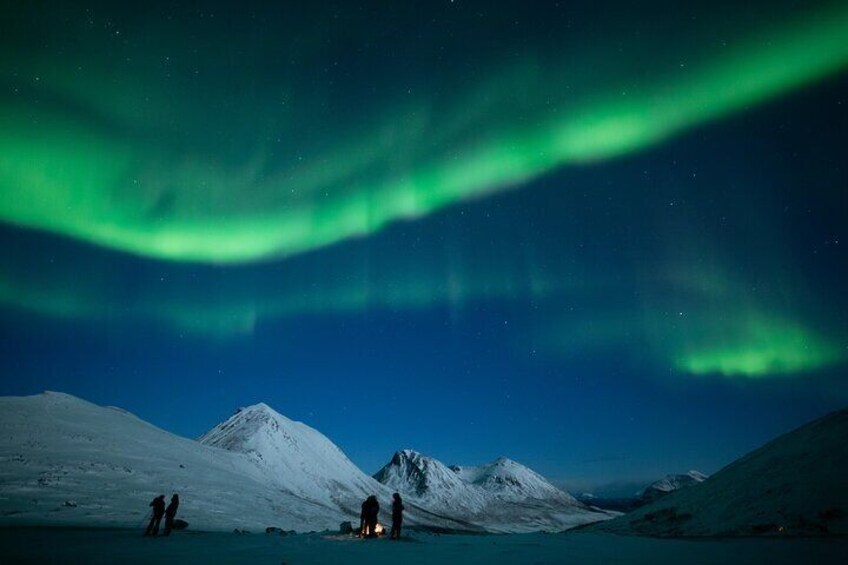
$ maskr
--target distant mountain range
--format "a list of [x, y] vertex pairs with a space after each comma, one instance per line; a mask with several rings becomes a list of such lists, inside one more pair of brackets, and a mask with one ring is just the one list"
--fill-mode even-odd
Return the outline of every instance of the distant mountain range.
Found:
[[390, 462], [373, 476], [376, 480], [407, 497], [413, 497], [430, 509], [442, 515], [466, 519], [475, 523], [485, 524], [488, 531], [533, 531], [572, 527], [610, 517], [615, 514], [589, 508], [530, 469], [512, 460], [502, 457], [491, 463], [475, 467], [447, 466], [435, 459], [410, 450], [395, 452]]
[[287, 419], [263, 403], [244, 408], [194, 442], [159, 429], [120, 409], [100, 407], [66, 394], [49, 392], [32, 397], [0, 397], [0, 525], [77, 525], [136, 527], [145, 519], [149, 502], [156, 494], [181, 493], [180, 516], [190, 522], [192, 529], [221, 530], [243, 529], [258, 531], [270, 526], [299, 531], [334, 529], [343, 521], [358, 522], [361, 501], [373, 493], [384, 503], [381, 520], [386, 521], [393, 488], [405, 493], [406, 524], [451, 531], [521, 532], [535, 530], [555, 531], [611, 517], [606, 513], [588, 509], [532, 471], [505, 458], [487, 466], [452, 469], [412, 452], [398, 452], [381, 472], [382, 482], [364, 474], [323, 434], [304, 424]]
[[682, 488], [689, 487], [700, 483], [707, 479], [709, 476], [695, 470], [691, 470], [684, 474], [671, 474], [649, 485], [641, 494], [640, 499], [643, 504], [652, 502]]
[[589, 492], [580, 493], [576, 499], [593, 508], [626, 513], [652, 502], [677, 490], [698, 484], [709, 477], [698, 471], [692, 470], [684, 474], [670, 474], [650, 484], [644, 488], [633, 486], [633, 490], [639, 488], [640, 490], [629, 496], [599, 496]]

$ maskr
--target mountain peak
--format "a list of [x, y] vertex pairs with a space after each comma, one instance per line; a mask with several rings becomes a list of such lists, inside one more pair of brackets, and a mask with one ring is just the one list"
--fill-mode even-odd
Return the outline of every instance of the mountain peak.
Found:
[[451, 466], [451, 469], [467, 483], [478, 486], [493, 495], [505, 500], [544, 499], [554, 499], [570, 504], [578, 503], [570, 494], [557, 488], [539, 474], [524, 465], [506, 457], [502, 456], [492, 462], [474, 467]]
[[419, 461], [423, 459], [428, 459], [427, 457], [416, 451], [411, 449], [403, 449], [395, 452], [389, 464], [400, 465], [408, 461]]
[[684, 474], [670, 474], [648, 486], [641, 494], [641, 498], [646, 501], [652, 501], [677, 490], [699, 484], [708, 478], [708, 476], [696, 470], [691, 470]]
[[257, 442], [264, 444], [281, 442], [293, 444], [297, 444], [297, 437], [304, 430], [315, 431], [304, 424], [290, 420], [263, 402], [237, 409], [235, 413], [225, 421], [219, 424], [199, 438], [200, 442], [208, 445], [212, 445], [234, 451], [256, 451], [258, 447]]
[[420, 497], [428, 502], [463, 507], [477, 511], [482, 510], [487, 504], [526, 501], [531, 499], [575, 506], [580, 505], [571, 495], [555, 487], [538, 474], [521, 464], [503, 456], [490, 463], [475, 467], [453, 465], [449, 467], [437, 460], [408, 449], [396, 451], [390, 462], [373, 476], [376, 480], [404, 494]]
[[260, 402], [255, 404], [244, 407], [237, 408], [236, 414], [243, 413], [263, 413], [273, 415], [281, 415], [267, 404], [263, 402]]
[[692, 470], [688, 471], [687, 475], [692, 478], [699, 482], [701, 482], [709, 478], [709, 475], [700, 472], [696, 470]]
[[263, 471], [283, 482], [288, 490], [312, 500], [331, 500], [339, 495], [339, 485], [347, 485], [343, 492], [353, 500], [358, 499], [364, 492], [373, 490], [374, 484], [345, 456], [343, 452], [324, 435], [305, 424], [291, 420], [264, 403], [260, 402], [243, 408], [199, 438], [200, 443], [247, 455]]
[[396, 451], [390, 462], [377, 472], [373, 477], [381, 483], [402, 493], [425, 497], [430, 495], [447, 496], [464, 488], [464, 482], [456, 473], [437, 460], [410, 449]]

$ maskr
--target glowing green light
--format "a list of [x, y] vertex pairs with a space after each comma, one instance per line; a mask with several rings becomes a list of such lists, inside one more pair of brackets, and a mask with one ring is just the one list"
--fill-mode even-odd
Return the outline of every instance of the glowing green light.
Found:
[[[197, 147], [182, 147], [166, 133], [124, 136], [84, 120], [73, 120], [35, 104], [2, 104], [0, 115], [0, 219], [11, 224], [51, 231], [109, 247], [163, 259], [227, 263], [288, 256], [377, 231], [392, 221], [421, 217], [451, 203], [508, 189], [561, 166], [615, 157], [650, 147], [686, 129], [729, 114], [841, 70], [848, 60], [848, 7], [843, 4], [807, 19], [771, 29], [755, 30], [729, 47], [715, 48], [703, 60], [672, 76], [666, 71], [635, 85], [624, 95], [616, 90], [615, 67], [610, 72], [609, 91], [585, 92], [571, 100], [567, 93], [549, 90], [570, 70], [564, 62], [562, 69], [522, 73], [532, 82], [525, 104], [533, 110], [514, 121], [513, 82], [482, 81], [494, 102], [478, 102], [482, 110], [473, 113], [472, 94], [459, 93], [463, 103], [444, 109], [444, 116], [427, 117], [426, 105], [397, 113], [401, 128], [391, 129], [384, 117], [339, 133], [339, 143], [328, 142], [304, 164], [271, 165], [264, 146], [241, 167]], [[139, 128], [149, 110], [130, 111], [112, 100], [104, 111], [135, 116], [118, 127]], [[61, 92], [74, 100], [92, 93], [76, 84]], [[280, 128], [280, 139], [305, 134]], [[551, 108], [544, 104], [549, 97], [557, 101]]]
[[839, 361], [844, 356], [838, 347], [800, 325], [760, 321], [747, 329], [729, 344], [727, 340], [715, 339], [708, 345], [693, 348], [678, 358], [677, 365], [680, 370], [697, 375], [718, 374], [729, 377], [745, 377], [754, 378], [772, 375], [784, 375], [816, 370]]

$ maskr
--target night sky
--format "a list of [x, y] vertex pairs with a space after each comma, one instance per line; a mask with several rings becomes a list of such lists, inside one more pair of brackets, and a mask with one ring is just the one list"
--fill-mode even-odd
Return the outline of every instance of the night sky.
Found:
[[19, 395], [58, 390], [124, 409], [174, 433], [195, 438], [241, 406], [261, 401], [324, 432], [369, 474], [377, 470], [397, 448], [413, 448], [449, 463], [478, 464], [504, 454], [575, 490], [696, 469], [709, 473], [784, 431], [848, 403], [848, 296], [848, 4], [778, 0], [767, 2], [453, 2], [175, 3], [150, 0], [143, 3], [19, 2], [2, 10], [0, 34], [0, 395]]

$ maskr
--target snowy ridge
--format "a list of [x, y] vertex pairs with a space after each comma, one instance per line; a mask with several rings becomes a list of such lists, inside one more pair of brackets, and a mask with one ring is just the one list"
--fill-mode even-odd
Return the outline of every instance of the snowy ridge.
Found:
[[610, 519], [611, 514], [589, 509], [530, 469], [503, 456], [492, 463], [474, 467], [447, 466], [435, 459], [410, 450], [395, 452], [390, 462], [374, 475], [378, 481], [427, 507], [447, 516], [463, 517], [492, 531], [556, 531], [595, 521]]
[[481, 510], [487, 503], [484, 493], [468, 483], [456, 473], [438, 460], [407, 449], [395, 453], [390, 462], [377, 472], [374, 477], [378, 482], [400, 493], [404, 496], [419, 499], [423, 505], [445, 509], [453, 506], [475, 511]]
[[476, 467], [451, 466], [450, 468], [466, 482], [480, 487], [487, 492], [504, 501], [519, 501], [527, 499], [550, 500], [579, 505], [576, 499], [568, 493], [557, 488], [540, 475], [527, 467], [505, 457], [501, 457], [493, 462]]
[[689, 485], [702, 482], [708, 478], [708, 476], [695, 470], [691, 470], [685, 474], [674, 474], [668, 475], [662, 479], [651, 484], [648, 489], [664, 492], [670, 492]]
[[234, 415], [199, 438], [200, 443], [206, 445], [244, 454], [257, 466], [270, 483], [306, 499], [325, 504], [337, 505], [358, 514], [358, 506], [364, 498], [371, 494], [377, 494], [384, 498], [391, 496], [384, 487], [366, 475], [348, 459], [346, 455], [324, 435], [303, 423], [292, 421], [263, 403], [239, 409]]
[[671, 474], [653, 483], [645, 488], [640, 497], [643, 502], [651, 502], [674, 491], [701, 483], [709, 476], [695, 470], [691, 470], [684, 474]]
[[848, 534], [848, 491], [845, 480], [848, 468], [848, 410], [840, 410], [781, 436], [732, 463], [702, 482], [687, 488], [679, 489], [623, 517], [593, 527], [601, 530], [619, 533], [659, 536], [802, 535]]

